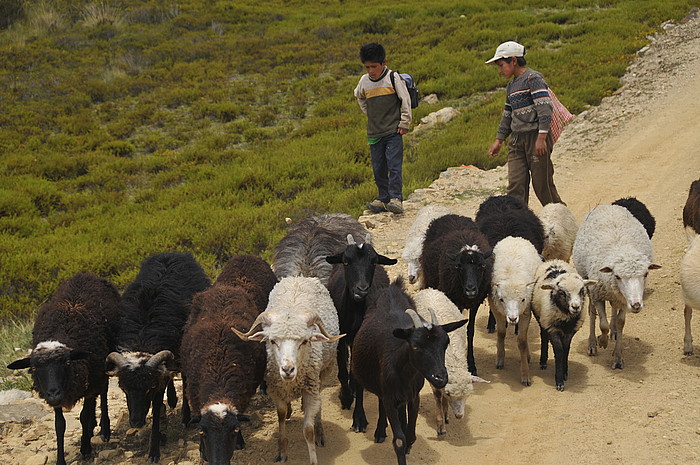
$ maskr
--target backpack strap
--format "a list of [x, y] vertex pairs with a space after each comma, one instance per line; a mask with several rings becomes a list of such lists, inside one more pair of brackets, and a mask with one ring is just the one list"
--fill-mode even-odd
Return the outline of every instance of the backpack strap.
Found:
[[395, 72], [391, 72], [390, 74], [390, 78], [392, 85], [392, 86], [396, 92], [395, 82], [394, 73]]

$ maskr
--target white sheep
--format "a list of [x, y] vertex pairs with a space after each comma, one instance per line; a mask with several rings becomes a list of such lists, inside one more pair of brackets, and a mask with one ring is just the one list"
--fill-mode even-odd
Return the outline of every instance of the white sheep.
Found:
[[578, 224], [576, 218], [566, 205], [559, 203], [550, 203], [543, 207], [538, 216], [543, 226], [544, 232], [544, 248], [541, 255], [547, 260], [558, 259], [568, 262], [570, 258], [574, 242], [578, 228]]
[[682, 294], [685, 305], [684, 311], [685, 323], [684, 352], [687, 356], [693, 354], [693, 348], [691, 330], [691, 320], [693, 308], [700, 309], [700, 235], [695, 234], [688, 249], [682, 258], [680, 271]]
[[311, 465], [317, 465], [316, 445], [325, 445], [321, 418], [321, 400], [320, 393], [321, 383], [335, 378], [337, 341], [341, 338], [336, 310], [328, 291], [318, 278], [300, 277], [285, 277], [271, 291], [267, 308], [255, 321], [245, 335], [233, 327], [234, 332], [244, 340], [266, 342], [267, 356], [266, 380], [269, 394], [276, 406], [279, 426], [278, 451], [275, 461], [286, 461], [288, 441], [285, 422], [289, 413], [290, 402], [301, 396], [304, 415], [304, 436], [307, 444]]
[[531, 241], [518, 237], [508, 236], [497, 243], [493, 249], [494, 261], [490, 292], [488, 297], [490, 310], [495, 315], [497, 326], [497, 357], [496, 368], [502, 369], [504, 365], [505, 351], [504, 345], [507, 324], [518, 325], [518, 344], [521, 360], [521, 383], [526, 386], [531, 386], [531, 380], [529, 370], [529, 362], [530, 356], [527, 338], [531, 315], [531, 304], [532, 292], [537, 268], [542, 262], [541, 258]]
[[556, 388], [560, 391], [564, 391], [564, 382], [568, 376], [568, 357], [572, 339], [584, 322], [585, 287], [594, 283], [593, 281], [585, 280], [578, 274], [573, 266], [562, 260], [555, 259], [542, 263], [536, 271], [536, 280], [533, 291], [532, 302], [532, 310], [540, 326], [541, 347], [540, 358], [540, 369], [546, 369], [548, 356], [548, 345], [551, 340], [555, 359], [555, 376]]
[[431, 222], [435, 219], [451, 213], [448, 208], [440, 205], [430, 204], [423, 207], [419, 210], [413, 223], [408, 231], [406, 238], [406, 244], [402, 254], [402, 257], [408, 265], [408, 278], [410, 284], [417, 284], [420, 288], [422, 281], [422, 272], [419, 259], [421, 255], [426, 232]]
[[[649, 270], [658, 269], [659, 265], [653, 264], [652, 247], [648, 234], [642, 225], [626, 208], [616, 205], [598, 205], [589, 212], [581, 223], [573, 248], [573, 261], [578, 272], [585, 279], [592, 279], [597, 283], [589, 287], [590, 301], [589, 305], [590, 327], [588, 346], [588, 355], [597, 355], [597, 345], [606, 349], [608, 342], [608, 332], [616, 341], [613, 356], [612, 369], [622, 369], [624, 365], [622, 354], [622, 336], [627, 310], [638, 314], [643, 307], [643, 296], [646, 278]], [[596, 313], [600, 318], [601, 335], [596, 339], [595, 329]], [[610, 325], [607, 319], [605, 305], [606, 301], [610, 302], [612, 308]]]
[[[472, 377], [467, 368], [467, 351], [466, 326], [449, 333], [450, 342], [445, 353], [445, 364], [448, 374], [448, 383], [443, 389], [432, 388], [436, 402], [437, 431], [439, 436], [446, 434], [445, 423], [449, 423], [448, 404], [457, 419], [461, 419], [464, 415], [466, 399], [473, 392]], [[459, 310], [445, 294], [438, 290], [427, 288], [413, 295], [417, 313], [430, 322], [431, 314], [429, 309], [433, 310], [440, 324], [459, 320], [464, 318]]]

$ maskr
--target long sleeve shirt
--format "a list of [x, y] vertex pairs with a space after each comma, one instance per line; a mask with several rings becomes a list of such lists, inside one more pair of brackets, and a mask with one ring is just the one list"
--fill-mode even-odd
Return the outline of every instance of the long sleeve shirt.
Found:
[[508, 84], [506, 90], [506, 101], [502, 117], [497, 134], [497, 139], [505, 140], [511, 133], [520, 134], [532, 132], [548, 133], [552, 117], [552, 105], [548, 90], [548, 86], [540, 73], [528, 68], [523, 74], [511, 80]]
[[[410, 96], [406, 88], [406, 84], [398, 74], [385, 67], [384, 71], [377, 80], [371, 79], [368, 74], [363, 75], [354, 91], [355, 96], [361, 109], [367, 116], [367, 138], [380, 138], [397, 132], [398, 128], [409, 130], [412, 119], [412, 113], [410, 103]], [[394, 73], [394, 79], [395, 87], [391, 82], [390, 73]]]

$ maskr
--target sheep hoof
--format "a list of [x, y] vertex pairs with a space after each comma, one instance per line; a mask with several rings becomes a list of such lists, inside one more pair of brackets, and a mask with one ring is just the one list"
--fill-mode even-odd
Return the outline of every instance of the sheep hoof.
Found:
[[596, 356], [597, 354], [597, 347], [594, 341], [593, 343], [589, 343], [588, 351], [588, 355], [591, 356]]
[[522, 379], [521, 381], [522, 385], [526, 386], [530, 386], [532, 385], [532, 381], [529, 379]]
[[564, 391], [564, 385], [563, 383], [561, 384], [557, 384], [556, 389], [561, 392]]
[[623, 360], [621, 359], [617, 360], [614, 360], [612, 365], [612, 369], [623, 369], [624, 365]]
[[693, 349], [688, 350], [687, 348], [685, 351], [684, 349], [684, 355], [693, 355]]
[[286, 462], [288, 459], [289, 458], [285, 455], [280, 454], [282, 453], [278, 453], [275, 458], [274, 461], [275, 462]]
[[547, 363], [541, 363], [540, 365], [540, 369], [542, 370], [546, 370], [547, 368]]
[[601, 335], [597, 337], [598, 343], [598, 344], [601, 348], [606, 349], [608, 344], [608, 336], [606, 335]]
[[444, 430], [438, 430], [437, 432], [438, 436], [442, 436], [446, 435], [446, 430], [442, 429]]

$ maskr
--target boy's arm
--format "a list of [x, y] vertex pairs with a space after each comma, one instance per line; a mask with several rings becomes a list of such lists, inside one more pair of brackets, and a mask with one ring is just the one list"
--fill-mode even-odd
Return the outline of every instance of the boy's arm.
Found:
[[547, 153], [546, 140], [547, 135], [550, 129], [550, 125], [552, 120], [552, 105], [548, 90], [548, 86], [542, 77], [538, 75], [533, 75], [528, 81], [530, 90], [538, 120], [538, 138], [536, 142], [535, 149], [537, 155], [544, 155]]
[[367, 107], [365, 94], [360, 81], [354, 91], [354, 96], [357, 98], [359, 106], [365, 115], [367, 114]]
[[401, 103], [401, 119], [398, 128], [403, 129], [407, 132], [409, 131], [412, 120], [412, 113], [410, 96], [407, 89], [405, 81], [396, 72], [391, 71], [395, 73], [395, 88]]

